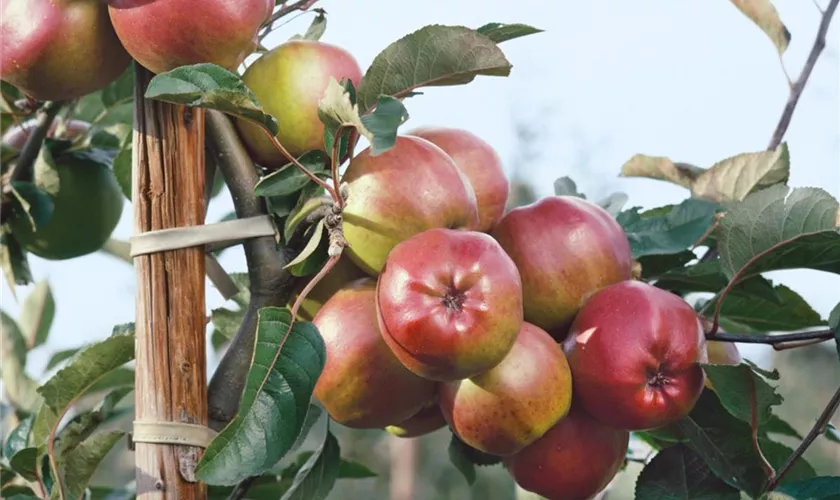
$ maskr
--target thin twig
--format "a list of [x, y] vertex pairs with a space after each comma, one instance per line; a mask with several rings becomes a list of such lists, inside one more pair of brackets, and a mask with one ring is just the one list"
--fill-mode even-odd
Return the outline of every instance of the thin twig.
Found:
[[817, 61], [826, 43], [826, 36], [834, 13], [840, 2], [840, 0], [831, 0], [828, 6], [822, 13], [822, 17], [814, 43], [799, 78], [794, 82], [791, 88], [788, 100], [785, 106], [782, 114], [767, 149], [771, 151], [775, 150], [781, 143], [791, 121], [795, 109]]
[[282, 155], [296, 167], [306, 175], [309, 179], [322, 188], [326, 190], [329, 195], [337, 202], [341, 199], [338, 195], [337, 188], [335, 189], [319, 178], [303, 165], [295, 158], [269, 130], [263, 128], [263, 131], [270, 140], [276, 149], [281, 152]]
[[822, 413], [797, 449], [793, 452], [784, 464], [774, 476], [769, 479], [766, 491], [772, 491], [777, 487], [785, 475], [818, 437], [826, 432], [830, 421], [840, 406], [840, 386], [829, 401]]
[[272, 29], [275, 22], [295, 11], [305, 11], [312, 7], [318, 0], [299, 0], [288, 5], [284, 3], [282, 7], [269, 18], [263, 25], [262, 31], [258, 37], [261, 41]]
[[31, 180], [33, 172], [33, 166], [41, 149], [43, 142], [47, 138], [49, 130], [65, 102], [52, 101], [47, 103], [39, 110], [36, 124], [30, 131], [24, 144], [20, 152], [12, 173], [12, 180], [19, 181], [27, 181]]
[[773, 345], [783, 343], [833, 339], [835, 335], [833, 329], [797, 332], [782, 334], [742, 334], [725, 332], [707, 333], [706, 336], [707, 340], [741, 343], [758, 344], [766, 344]]
[[248, 478], [247, 478], [241, 482], [233, 489], [231, 493], [228, 497], [228, 500], [239, 500], [243, 499], [246, 495], [254, 480], [256, 480], [257, 476], [253, 476]]

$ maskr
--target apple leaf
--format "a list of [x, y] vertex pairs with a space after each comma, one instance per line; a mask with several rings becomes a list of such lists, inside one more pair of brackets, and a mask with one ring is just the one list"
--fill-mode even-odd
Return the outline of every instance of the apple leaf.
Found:
[[807, 268], [840, 274], [840, 232], [837, 228], [838, 201], [821, 188], [796, 188], [792, 190], [786, 185], [778, 184], [752, 194], [743, 200], [730, 206], [724, 217], [720, 220], [718, 230], [718, 248], [720, 255], [722, 270], [731, 283], [752, 276], [769, 271], [786, 269]]
[[391, 96], [381, 95], [373, 112], [361, 117], [361, 121], [371, 135], [371, 156], [376, 156], [385, 152], [394, 146], [396, 141], [398, 128], [409, 119], [409, 114], [401, 101]]
[[57, 196], [60, 190], [60, 178], [53, 153], [49, 147], [50, 142], [48, 138], [42, 146], [40, 150], [33, 166], [33, 180], [35, 185], [44, 192], [54, 197]]
[[[60, 370], [39, 388], [38, 392], [45, 400], [38, 412], [33, 425], [33, 443], [37, 445], [44, 444], [55, 431], [66, 413], [78, 398], [96, 389], [98, 385], [121, 366], [134, 359], [135, 338], [133, 328], [122, 325], [115, 328], [111, 336], [79, 351], [69, 364]], [[110, 388], [114, 385], [109, 383], [103, 388]], [[125, 384], [126, 380], [117, 380]]]
[[476, 76], [509, 76], [512, 66], [496, 43], [486, 36], [468, 28], [460, 26], [428, 25], [392, 43], [376, 56], [359, 84], [357, 95], [360, 114], [364, 114], [378, 103], [381, 94], [401, 98], [409, 96], [418, 88], [426, 86], [445, 86], [464, 85], [474, 80]]
[[[661, 280], [666, 278], [666, 274], [672, 271], [676, 273], [683, 272], [696, 266], [686, 268], [685, 265], [698, 257], [688, 249], [678, 253], [644, 256], [637, 259], [642, 268], [642, 273], [641, 277], [646, 280], [657, 279], [656, 283], [658, 287]], [[671, 289], [664, 285], [664, 289]]]
[[791, 40], [791, 34], [781, 20], [778, 12], [770, 0], [731, 0], [733, 4], [768, 36], [773, 43], [780, 55], [785, 52]]
[[35, 447], [27, 447], [17, 451], [14, 455], [9, 456], [9, 467], [22, 477], [30, 481], [38, 481], [38, 462], [39, 450]]
[[783, 143], [776, 150], [740, 154], [723, 160], [717, 163], [697, 177], [691, 186], [692, 196], [719, 203], [723, 203], [742, 200], [751, 193], [776, 184], [787, 182], [790, 172], [790, 159], [787, 144]]
[[[774, 290], [779, 301], [769, 301], [754, 295], [748, 295], [740, 293], [730, 293], [724, 300], [720, 311], [720, 315], [732, 321], [745, 325], [758, 332], [789, 331], [824, 325], [825, 321], [800, 295], [784, 285], [777, 285]], [[755, 277], [742, 283], [748, 283], [759, 277]]]
[[621, 192], [615, 192], [600, 200], [596, 204], [603, 208], [607, 212], [614, 217], [617, 217], [618, 215], [629, 200], [629, 196], [625, 193]]
[[[745, 362], [738, 365], [725, 365], [701, 364], [707, 376], [714, 386], [722, 405], [735, 417], [751, 425], [761, 428], [770, 421], [773, 406], [781, 405], [783, 401], [782, 396], [776, 392], [776, 388], [770, 385], [765, 377], [755, 371]], [[771, 380], [778, 380], [778, 372], [775, 371]]]
[[290, 487], [280, 500], [324, 500], [330, 493], [337, 479], [341, 461], [339, 443], [329, 428], [329, 419], [327, 419], [327, 429], [324, 441], [316, 451], [311, 455], [297, 472]]
[[366, 466], [360, 463], [343, 459], [342, 459], [339, 467], [338, 478], [355, 479], [362, 479], [376, 477], [379, 475]]
[[[302, 170], [292, 163], [288, 164], [260, 179], [254, 189], [254, 193], [259, 196], [267, 197], [288, 196], [299, 193], [302, 188], [312, 181]], [[321, 150], [312, 150], [299, 157], [297, 161], [315, 175], [328, 173], [327, 164], [330, 158]]]
[[0, 311], [0, 323], [3, 327], [0, 331], [0, 375], [8, 400], [17, 407], [26, 411], [33, 411], [39, 403], [40, 398], [37, 393], [38, 382], [30, 377], [25, 370], [27, 355], [26, 343], [17, 323], [3, 311]]
[[836, 500], [840, 495], [840, 476], [823, 476], [786, 484], [777, 488], [775, 492], [787, 495], [791, 498], [797, 500]]
[[586, 196], [578, 191], [577, 185], [569, 176], [564, 176], [557, 178], [554, 182], [554, 192], [556, 196], [571, 196], [586, 199]]
[[321, 10], [311, 23], [306, 32], [302, 35], [297, 35], [291, 38], [291, 40], [301, 39], [314, 41], [318, 41], [324, 35], [327, 25], [327, 19], [324, 11]]
[[448, 449], [448, 454], [450, 461], [463, 476], [471, 487], [475, 483], [476, 477], [475, 466], [485, 466], [499, 464], [502, 458], [485, 453], [470, 446], [461, 440], [456, 434], [452, 433]]
[[[655, 284], [659, 288], [683, 293], [696, 292], [707, 292], [716, 293], [727, 287], [728, 281], [721, 271], [719, 260], [699, 262], [691, 266], [672, 269], [659, 276]], [[733, 288], [731, 293], [750, 298], [756, 298], [772, 304], [779, 304], [783, 303], [772, 283], [764, 277], [757, 275], [740, 283]]]
[[210, 62], [179, 67], [167, 72], [158, 74], [149, 82], [145, 94], [145, 98], [194, 107], [208, 108], [256, 122], [276, 136], [278, 130], [278, 125], [275, 119], [263, 110], [256, 96], [244, 83], [239, 75]]
[[685, 163], [675, 162], [666, 157], [651, 156], [640, 154], [636, 154], [623, 165], [620, 172], [620, 176], [625, 177], [638, 177], [666, 181], [690, 189], [692, 184], [704, 171], [704, 169]]
[[763, 428], [763, 432], [767, 434], [776, 434], [791, 437], [802, 440], [803, 436], [789, 423], [772, 413]]
[[128, 147], [120, 150], [113, 162], [113, 171], [117, 181], [124, 195], [128, 200], [132, 199], [132, 147]]
[[45, 281], [40, 281], [25, 299], [22, 305], [20, 316], [18, 321], [28, 349], [32, 349], [41, 345], [46, 341], [55, 315], [55, 303], [49, 283]]
[[56, 367], [63, 362], [73, 357], [81, 348], [71, 348], [55, 352], [50, 358], [46, 366], [45, 371], [49, 371]]
[[[687, 439], [687, 445], [702, 458], [713, 472], [726, 483], [745, 492], [754, 498], [760, 496], [767, 478], [760, 459], [754, 447], [751, 426], [728, 413], [713, 391], [705, 389], [689, 416], [675, 423], [674, 427]], [[788, 457], [792, 450], [786, 446], [771, 440], [761, 433], [757, 440], [765, 457], [775, 467], [779, 467]], [[813, 468], [806, 460], [800, 458], [781, 482], [786, 483], [815, 476]]]
[[101, 91], [100, 96], [104, 108], [109, 108], [133, 101], [134, 91], [134, 62], [132, 61], [128, 68], [116, 79], [109, 84]]
[[209, 484], [230, 485], [264, 472], [272, 467], [288, 452], [303, 428], [314, 388], [325, 363], [325, 346], [322, 338], [312, 323], [296, 321], [287, 338], [291, 316], [287, 309], [275, 307], [264, 307], [258, 313], [257, 337], [251, 366], [237, 416], [210, 443], [196, 469], [196, 478]]
[[236, 334], [243, 319], [245, 311], [241, 309], [236, 311], [223, 307], [212, 309], [210, 313], [211, 322], [214, 328], [213, 335], [219, 335], [227, 341], [232, 340]]
[[329, 239], [325, 238], [326, 234], [325, 227], [325, 219], [320, 219], [312, 229], [308, 230], [309, 238], [302, 251], [283, 268], [290, 269], [290, 271], [294, 276], [305, 276], [321, 267], [329, 257], [327, 254], [329, 243]]
[[285, 241], [289, 241], [303, 222], [315, 212], [332, 206], [334, 200], [329, 196], [316, 196], [307, 198], [298, 204], [285, 221], [283, 237]]
[[714, 475], [702, 458], [690, 448], [681, 443], [658, 452], [651, 462], [646, 465], [637, 479], [634, 498], [641, 500], [740, 500], [740, 494], [738, 490], [730, 486]]
[[618, 214], [617, 219], [626, 233], [634, 258], [650, 255], [679, 253], [698, 243], [714, 222], [717, 205], [703, 200], [687, 199], [677, 205], [671, 205], [639, 213], [640, 207], [634, 207]]
[[828, 422], [825, 435], [828, 440], [836, 443], [840, 444], [840, 431], [832, 424]]
[[840, 356], [840, 303], [838, 303], [832, 310], [829, 315], [828, 321], [829, 327], [834, 331], [835, 335], [835, 339], [838, 356]]
[[[3, 446], [3, 451], [2, 456], [9, 459], [13, 458], [17, 453], [23, 450], [27, 447], [32, 426], [35, 417], [31, 415], [24, 419], [6, 436], [6, 440]], [[24, 475], [28, 471], [17, 471], [19, 474]], [[34, 469], [31, 470], [34, 474]]]
[[[61, 481], [57, 481], [51, 493], [50, 500], [57, 500], [66, 496], [70, 498], [82, 498], [93, 475], [101, 463], [117, 442], [125, 435], [124, 431], [112, 431], [104, 433], [96, 434], [87, 438], [65, 455], [59, 466], [59, 473], [62, 477]], [[64, 488], [64, 494], [59, 493], [60, 488]]]
[[32, 283], [33, 280], [26, 253], [16, 238], [10, 233], [0, 234], [0, 267], [9, 286], [13, 298], [17, 299], [15, 291], [15, 285], [19, 285], [23, 286]]
[[10, 184], [10, 191], [13, 196], [11, 199], [16, 203], [12, 206], [13, 210], [29, 219], [30, 226], [33, 230], [37, 230], [47, 225], [51, 219], [54, 212], [55, 204], [53, 198], [34, 184], [28, 182], [12, 181]]
[[543, 30], [524, 24], [516, 24], [488, 23], [476, 29], [475, 31], [489, 38], [495, 43], [499, 43], [529, 35], [541, 33]]

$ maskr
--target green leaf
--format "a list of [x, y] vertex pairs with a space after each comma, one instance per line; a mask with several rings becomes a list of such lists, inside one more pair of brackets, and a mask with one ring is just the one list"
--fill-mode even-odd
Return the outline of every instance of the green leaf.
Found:
[[291, 319], [288, 309], [268, 307], [259, 310], [257, 333], [254, 354], [238, 414], [219, 434], [207, 448], [196, 470], [198, 480], [211, 484], [230, 485], [268, 470], [284, 456], [296, 440], [305, 421], [314, 388], [324, 366], [326, 357], [324, 341], [313, 324], [306, 322], [296, 322], [284, 343]]
[[636, 154], [623, 165], [621, 169], [620, 176], [625, 177], [638, 177], [666, 181], [690, 189], [692, 184], [704, 171], [704, 169], [685, 163], [673, 162], [670, 158]]
[[738, 365], [723, 365], [701, 364], [707, 376], [715, 387], [721, 403], [733, 416], [751, 425], [756, 425], [759, 429], [770, 421], [773, 406], [781, 405], [783, 401], [782, 396], [776, 392], [776, 388], [770, 385], [765, 378], [756, 372], [748, 364], [742, 363]]
[[643, 469], [636, 482], [635, 498], [641, 500], [740, 500], [740, 492], [716, 477], [699, 455], [685, 445], [679, 444], [660, 451]]
[[322, 416], [324, 412], [320, 407], [314, 404], [310, 404], [305, 417], [304, 422], [295, 441], [286, 453], [288, 454], [297, 451], [305, 442], [312, 428]]
[[663, 207], [657, 210], [639, 213], [639, 206], [620, 213], [617, 219], [626, 232], [634, 259], [648, 255], [679, 253], [696, 244], [713, 224], [717, 205], [701, 200], [687, 199], [678, 205]]
[[465, 456], [460, 441], [455, 434], [453, 434], [448, 448], [448, 453], [449, 459], [452, 464], [463, 476], [469, 485], [472, 486], [476, 480], [476, 472], [474, 464]]
[[305, 276], [314, 272], [321, 268], [329, 257], [328, 254], [329, 240], [325, 227], [325, 219], [320, 219], [316, 225], [308, 231], [309, 238], [305, 246], [301, 252], [283, 268], [290, 269], [290, 271], [294, 276]]
[[101, 92], [101, 100], [105, 108], [110, 108], [122, 104], [133, 101], [134, 91], [134, 64], [133, 62], [119, 77], [104, 88]]
[[11, 181], [11, 192], [13, 196], [12, 200], [16, 202], [13, 208], [17, 213], [29, 219], [30, 225], [33, 231], [37, 230], [48, 224], [52, 217], [55, 207], [54, 199], [44, 191], [38, 188], [35, 184], [25, 182]]
[[327, 19], [324, 11], [320, 11], [308, 28], [302, 38], [308, 40], [318, 41], [324, 35], [327, 25]]
[[398, 128], [409, 119], [409, 114], [402, 102], [392, 96], [381, 95], [378, 99], [375, 109], [372, 113], [361, 117], [361, 121], [372, 137], [368, 138], [371, 142], [371, 156], [376, 156], [385, 152], [393, 147], [396, 141]]
[[829, 315], [828, 321], [829, 327], [834, 331], [835, 335], [835, 340], [838, 356], [840, 356], [840, 303], [838, 303], [832, 310]]
[[308, 198], [303, 201], [299, 200], [298, 204], [285, 221], [283, 239], [288, 242], [293, 236], [295, 232], [303, 221], [317, 210], [322, 210], [326, 207], [332, 206], [333, 202], [332, 198], [328, 196], [317, 196]]
[[41, 148], [33, 166], [33, 177], [35, 185], [41, 190], [54, 197], [58, 195], [60, 188], [60, 178], [54, 157], [47, 144], [49, 141], [48, 139]]
[[585, 195], [579, 192], [576, 184], [569, 176], [564, 176], [557, 178], [554, 182], [554, 192], [556, 196], [571, 196], [586, 199]]
[[[254, 191], [255, 195], [266, 197], [287, 196], [298, 193], [301, 189], [312, 181], [303, 171], [293, 164], [290, 163], [264, 177], [256, 184]], [[330, 158], [321, 150], [312, 150], [299, 157], [298, 162], [314, 174], [322, 174], [328, 171], [327, 165]]]
[[340, 478], [355, 479], [361, 479], [375, 477], [379, 476], [376, 473], [363, 464], [356, 462], [342, 459], [339, 467], [338, 476]]
[[[730, 320], [740, 323], [760, 332], [789, 331], [824, 325], [824, 321], [818, 313], [798, 294], [784, 285], [777, 285], [774, 290], [779, 301], [768, 301], [753, 295], [737, 294], [730, 294], [724, 299], [720, 314]], [[756, 278], [752, 278], [742, 283], [748, 283]]]
[[72, 348], [68, 349], [55, 352], [50, 358], [44, 371], [48, 371], [54, 368], [63, 362], [71, 358], [78, 352], [80, 348]]
[[[683, 293], [696, 292], [706, 292], [717, 293], [727, 286], [728, 280], [723, 274], [718, 260], [699, 262], [692, 266], [673, 269], [658, 277], [656, 286], [664, 289]], [[750, 299], [758, 299], [769, 304], [765, 304], [766, 308], [784, 304], [772, 282], [759, 275], [745, 280], [734, 287], [730, 293]]]
[[524, 24], [514, 24], [488, 23], [476, 29], [477, 32], [489, 38], [495, 43], [501, 43], [510, 40], [529, 35], [543, 32], [543, 30]]
[[9, 458], [9, 464], [12, 469], [22, 477], [30, 481], [38, 481], [38, 456], [39, 452], [36, 447], [27, 447], [18, 451]]
[[194, 65], [182, 66], [156, 76], [150, 81], [145, 94], [146, 98], [195, 107], [214, 109], [225, 113], [254, 121], [267, 129], [275, 136], [278, 131], [277, 121], [270, 115], [264, 112], [256, 96], [243, 82], [239, 75], [214, 64], [203, 63]]
[[[656, 285], [659, 286], [660, 280], [665, 278], [662, 276], [671, 271], [680, 272], [691, 268], [683, 267], [689, 262], [698, 258], [694, 253], [688, 250], [685, 250], [681, 252], [672, 254], [652, 255], [644, 256], [637, 259], [642, 268], [642, 278], [646, 280], [657, 278]], [[671, 289], [664, 285], [662, 288]]]
[[824, 476], [786, 484], [781, 486], [775, 490], [778, 493], [789, 495], [796, 500], [838, 500], [840, 497], [840, 476]]
[[0, 235], [0, 267], [2, 267], [4, 276], [9, 286], [13, 298], [16, 298], [15, 289], [15, 285], [29, 285], [33, 280], [32, 275], [30, 270], [26, 253], [16, 238], [10, 233]]
[[6, 440], [3, 446], [3, 457], [11, 457], [26, 447], [29, 437], [34, 419], [34, 415], [31, 415], [20, 421], [16, 427], [6, 436]]
[[134, 358], [135, 339], [132, 331], [117, 327], [111, 336], [82, 350], [69, 364], [58, 372], [38, 389], [38, 393], [44, 398], [44, 403], [37, 414], [33, 430], [34, 443], [39, 445], [45, 442], [56, 429], [64, 415], [78, 398], [87, 393], [110, 374]]
[[787, 182], [790, 172], [790, 160], [787, 144], [783, 143], [775, 151], [764, 151], [753, 153], [744, 153], [720, 161], [698, 176], [691, 186], [692, 196], [719, 203], [723, 203], [742, 200], [752, 192], [777, 184]]
[[17, 484], [11, 484], [11, 485], [2, 487], [0, 490], [0, 495], [2, 498], [19, 500], [40, 500], [39, 498], [30, 487]]
[[327, 430], [324, 442], [307, 460], [296, 474], [292, 484], [280, 500], [324, 500], [329, 494], [337, 480], [340, 464], [340, 447], [338, 441], [329, 429], [329, 420], [327, 420]]
[[729, 280], [742, 279], [761, 273], [774, 270], [805, 268], [840, 273], [840, 233], [837, 229], [838, 202], [827, 192], [819, 188], [798, 188], [791, 190], [785, 185], [779, 184], [750, 195], [741, 202], [732, 205], [719, 223], [718, 234], [718, 245], [723, 272]]
[[399, 98], [406, 97], [418, 88], [426, 86], [447, 86], [468, 84], [478, 75], [493, 76], [509, 76], [512, 66], [498, 46], [488, 37], [466, 27], [456, 26], [430, 25], [422, 28], [394, 42], [376, 56], [359, 84], [357, 94], [360, 114], [364, 114], [375, 105], [383, 94]]
[[618, 215], [629, 200], [629, 196], [625, 193], [621, 192], [615, 192], [596, 202], [597, 206], [598, 205], [614, 217], [617, 217]]
[[828, 440], [840, 444], [840, 431], [832, 424], [828, 422], [825, 435]]
[[37, 283], [35, 287], [23, 302], [19, 319], [19, 324], [29, 350], [41, 345], [46, 341], [55, 315], [55, 303], [49, 283], [45, 280]]
[[791, 40], [791, 34], [781, 20], [778, 13], [773, 4], [770, 0], [732, 0], [733, 4], [768, 36], [773, 43], [780, 55], [785, 52]]
[[117, 181], [123, 193], [127, 199], [131, 200], [132, 194], [132, 150], [130, 146], [121, 150], [114, 159], [113, 164], [113, 170]]
[[774, 414], [771, 414], [763, 429], [766, 434], [777, 434], [796, 438], [800, 440], [804, 437], [790, 424]]
[[112, 431], [94, 435], [82, 442], [69, 453], [63, 457], [59, 472], [63, 479], [52, 490], [51, 499], [55, 500], [61, 498], [59, 492], [59, 484], [63, 486], [66, 495], [70, 498], [81, 498], [90, 481], [100, 464], [118, 441], [126, 434], [122, 431]]
[[227, 341], [231, 341], [236, 334], [243, 319], [245, 310], [239, 310], [235, 311], [225, 308], [216, 308], [211, 310], [211, 321], [214, 327], [214, 334], [218, 334]]
[[25, 372], [27, 353], [26, 343], [17, 323], [3, 311], [0, 311], [0, 318], [2, 326], [0, 333], [0, 378], [3, 382], [4, 388], [9, 401], [19, 408], [30, 411], [36, 407], [40, 399], [37, 393], [38, 383]]

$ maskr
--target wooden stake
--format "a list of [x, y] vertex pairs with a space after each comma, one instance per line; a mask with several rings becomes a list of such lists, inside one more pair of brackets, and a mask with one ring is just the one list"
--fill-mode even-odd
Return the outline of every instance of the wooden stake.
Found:
[[[136, 419], [146, 421], [173, 421], [207, 425], [205, 327], [205, 262], [203, 248], [188, 248], [141, 256], [134, 259], [137, 281], [136, 306], [136, 376], [135, 389]], [[148, 83], [154, 75], [135, 62], [135, 120], [133, 139], [133, 180], [132, 195], [135, 218], [135, 234], [156, 230], [203, 224], [205, 216], [204, 127], [204, 110], [143, 99]], [[177, 499], [182, 500], [206, 498], [206, 485], [190, 481], [190, 474], [201, 455], [201, 448], [137, 442], [135, 447], [137, 500]]]

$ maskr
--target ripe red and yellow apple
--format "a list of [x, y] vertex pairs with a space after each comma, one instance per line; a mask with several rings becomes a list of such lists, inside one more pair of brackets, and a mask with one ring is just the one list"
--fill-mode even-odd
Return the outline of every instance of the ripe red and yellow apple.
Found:
[[98, 0], [3, 0], [0, 18], [0, 79], [13, 85], [32, 98], [41, 101], [75, 99], [105, 87], [125, 71], [131, 59], [117, 37], [109, 20], [106, 4]]
[[523, 323], [521, 280], [514, 263], [488, 234], [474, 231], [438, 228], [424, 231], [396, 245], [390, 253], [377, 285], [377, 307], [380, 329], [385, 341], [397, 357], [408, 369], [422, 377], [438, 381], [454, 381], [478, 375], [498, 365], [514, 345]]
[[505, 174], [501, 158], [490, 144], [468, 130], [446, 127], [422, 127], [412, 130], [407, 134], [428, 140], [439, 147], [452, 158], [455, 163], [468, 179], [475, 193], [479, 215], [479, 222], [473, 229], [484, 232], [489, 232], [503, 216], [509, 194], [510, 184]]
[[108, 5], [108, 14], [118, 37], [130, 55], [143, 66], [154, 73], [166, 72], [180, 66], [204, 63], [212, 63], [232, 71], [257, 48], [257, 33], [260, 27], [269, 17], [275, 4], [274, 0], [202, 0], [199, 4], [192, 0], [104, 0]]
[[551, 333], [561, 340], [574, 317], [587, 298], [604, 287], [632, 278], [632, 258], [627, 238], [622, 228], [608, 212], [594, 203], [573, 196], [548, 196], [528, 205], [513, 209], [505, 215], [491, 233], [515, 262], [522, 276], [524, 299], [525, 319]]
[[333, 420], [351, 428], [381, 428], [403, 422], [418, 413], [436, 394], [436, 384], [419, 377], [408, 370], [398, 361], [384, 341], [378, 329], [375, 300], [376, 282], [368, 277], [350, 283], [337, 292], [322, 306], [313, 320], [326, 345], [326, 364], [314, 388], [314, 397], [319, 400]]
[[502, 458], [506, 469], [520, 487], [550, 500], [589, 500], [608, 486], [623, 465], [629, 445], [629, 432], [604, 425], [587, 414], [577, 404], [573, 404], [567, 416], [546, 432], [543, 436], [514, 455]]
[[[357, 61], [349, 52], [340, 47], [322, 42], [309, 40], [292, 40], [284, 43], [264, 54], [247, 68], [242, 77], [245, 84], [253, 91], [264, 110], [276, 119], [279, 130], [276, 138], [292, 156], [298, 157], [310, 150], [324, 150], [324, 126], [318, 115], [318, 106], [332, 78], [339, 82], [347, 78], [357, 87], [362, 77], [362, 71]], [[288, 159], [275, 148], [267, 134], [257, 125], [241, 118], [236, 124], [245, 145], [254, 160], [264, 168], [275, 169], [289, 163]]]
[[475, 194], [469, 181], [445, 152], [425, 139], [409, 136], [399, 136], [392, 148], [374, 157], [369, 147], [356, 155], [350, 162], [342, 178], [347, 183], [349, 196], [343, 214], [343, 231], [349, 246], [345, 251], [358, 266], [372, 276], [378, 276], [391, 250], [399, 243], [426, 230], [437, 228], [468, 228], [477, 225], [478, 215]]
[[591, 415], [605, 424], [619, 429], [642, 430], [661, 427], [684, 417], [693, 409], [704, 387], [705, 375], [700, 363], [707, 360], [704, 332], [693, 308], [680, 297], [641, 281], [624, 281], [604, 288], [588, 299], [575, 318], [563, 345], [572, 371], [575, 400]]
[[524, 323], [511, 350], [499, 364], [485, 372], [470, 378], [441, 384], [440, 393], [440, 407], [450, 428], [465, 443], [478, 450], [497, 456], [507, 456], [519, 451], [536, 440], [567, 415], [572, 399], [572, 382], [570, 369], [562, 349], [546, 331], [528, 323]]

